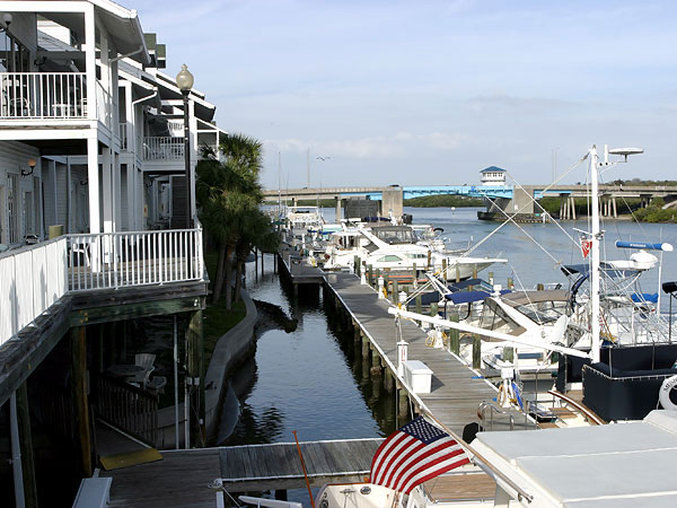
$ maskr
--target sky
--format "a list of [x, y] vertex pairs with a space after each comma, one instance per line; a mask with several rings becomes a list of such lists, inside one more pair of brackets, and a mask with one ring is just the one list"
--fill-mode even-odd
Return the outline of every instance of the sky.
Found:
[[267, 189], [373, 185], [441, 185], [478, 184], [481, 169], [494, 165], [507, 169], [509, 183], [546, 184], [557, 178], [563, 183], [586, 182], [584, 166], [573, 167], [590, 146], [641, 147], [646, 152], [604, 175], [604, 179], [677, 179], [674, 162], [677, 154], [677, 3], [671, 0], [563, 1], [483, 0], [183, 0], [117, 0], [126, 7], [137, 10], [144, 31], [158, 33], [158, 42], [167, 44], [167, 74], [175, 76], [184, 62], [195, 76], [195, 86], [217, 107], [216, 124], [231, 133], [242, 133], [260, 140], [265, 148], [262, 182]]

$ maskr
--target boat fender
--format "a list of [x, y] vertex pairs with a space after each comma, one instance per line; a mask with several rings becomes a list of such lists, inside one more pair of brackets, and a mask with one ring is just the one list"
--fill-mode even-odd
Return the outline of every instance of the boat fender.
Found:
[[659, 400], [663, 408], [667, 410], [677, 410], [677, 403], [673, 402], [670, 396], [673, 389], [677, 387], [677, 375], [673, 375], [662, 382], [659, 392]]

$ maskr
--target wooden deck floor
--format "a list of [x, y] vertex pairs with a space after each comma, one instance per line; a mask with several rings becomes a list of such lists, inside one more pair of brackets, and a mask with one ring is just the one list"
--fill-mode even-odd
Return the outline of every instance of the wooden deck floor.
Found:
[[[303, 471], [295, 443], [277, 443], [271, 444], [183, 450], [162, 451], [163, 460], [109, 471], [102, 471], [100, 477], [113, 477], [110, 507], [187, 508], [215, 507], [216, 491], [210, 486], [214, 480], [220, 479], [225, 489], [232, 493], [251, 491], [299, 488], [305, 488]], [[361, 481], [369, 473], [371, 459], [383, 438], [349, 440], [302, 442], [300, 446], [311, 484], [316, 487], [329, 482], [348, 482]]]
[[[419, 360], [426, 364], [433, 372], [431, 394], [416, 394], [425, 409], [450, 429], [460, 435], [465, 425], [478, 420], [477, 412], [479, 404], [484, 401], [493, 401], [497, 394], [496, 388], [482, 377], [479, 372], [468, 367], [456, 356], [442, 349], [432, 348], [426, 345], [426, 335], [414, 323], [402, 320], [402, 333], [404, 340], [409, 343], [408, 356], [409, 360]], [[390, 368], [394, 370], [397, 364], [396, 343], [400, 340], [393, 316], [387, 313], [389, 303], [383, 299], [378, 299], [377, 293], [367, 285], [361, 285], [358, 277], [351, 274], [339, 273], [328, 278], [328, 284], [344, 303], [353, 317], [382, 356], [387, 357]], [[496, 415], [494, 419], [493, 430], [509, 430], [509, 418]], [[515, 429], [524, 426], [524, 415], [514, 411]]]

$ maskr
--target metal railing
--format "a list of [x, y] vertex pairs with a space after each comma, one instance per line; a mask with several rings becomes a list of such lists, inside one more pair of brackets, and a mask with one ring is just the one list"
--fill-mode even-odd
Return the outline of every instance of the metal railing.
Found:
[[184, 156], [184, 138], [178, 137], [157, 136], [155, 137], [144, 137], [143, 154], [144, 160], [183, 160]]
[[115, 289], [123, 287], [180, 282], [201, 279], [203, 274], [202, 245], [202, 231], [198, 229], [182, 230], [152, 231], [69, 235], [68, 261], [69, 269], [69, 289], [74, 291], [98, 289]]
[[3, 344], [45, 311], [68, 291], [68, 268], [66, 254], [68, 240], [64, 237], [58, 239], [28, 247], [7, 251], [0, 256], [0, 344]]
[[201, 280], [205, 269], [202, 254], [202, 230], [198, 229], [69, 235], [50, 241], [5, 252], [0, 255], [0, 345], [16, 335], [23, 329], [70, 291], [79, 291], [165, 284]]
[[25, 72], [1, 72], [0, 77], [0, 119], [76, 119], [87, 118], [87, 105], [85, 73]]

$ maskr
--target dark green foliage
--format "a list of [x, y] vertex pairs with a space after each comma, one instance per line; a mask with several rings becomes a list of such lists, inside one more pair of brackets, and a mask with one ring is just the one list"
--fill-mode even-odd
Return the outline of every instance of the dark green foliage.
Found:
[[404, 205], [414, 207], [480, 207], [485, 205], [484, 200], [477, 198], [469, 198], [464, 196], [452, 195], [435, 195], [418, 197], [404, 200]]

